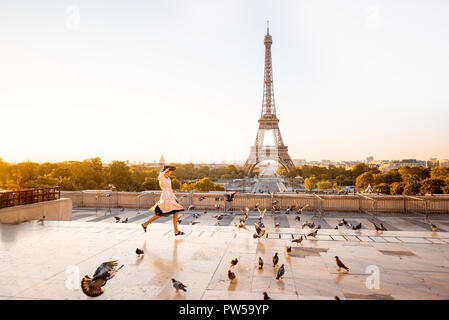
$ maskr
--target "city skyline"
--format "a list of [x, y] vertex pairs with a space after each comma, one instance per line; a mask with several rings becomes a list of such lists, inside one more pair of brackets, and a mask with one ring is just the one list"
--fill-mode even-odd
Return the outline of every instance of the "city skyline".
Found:
[[335, 162], [365, 159], [368, 155], [383, 160], [449, 158], [449, 92], [446, 87], [449, 80], [449, 44], [443, 40], [449, 33], [449, 3], [432, 0], [432, 6], [420, 1], [409, 1], [406, 6], [399, 1], [324, 2], [319, 4], [309, 1], [255, 2], [176, 1], [176, 5], [157, 3], [140, 3], [112, 4], [101, 1], [48, 2], [39, 5], [25, 0], [28, 10], [13, 1], [5, 1], [0, 16], [3, 58], [0, 62], [0, 107], [5, 117], [2, 122], [3, 138], [0, 147], [0, 158], [7, 162], [51, 162], [77, 160], [99, 157], [106, 163], [113, 160], [150, 162], [163, 156], [170, 162], [202, 162], [245, 161], [254, 142], [262, 100], [264, 56], [263, 38], [266, 32], [266, 21], [270, 20], [276, 107], [284, 142], [292, 159], [327, 159]]

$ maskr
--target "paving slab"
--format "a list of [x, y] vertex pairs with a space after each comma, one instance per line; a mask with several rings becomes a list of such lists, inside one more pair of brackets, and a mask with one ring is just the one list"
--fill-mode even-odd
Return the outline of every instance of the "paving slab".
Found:
[[[105, 220], [95, 222], [71, 221], [49, 221], [41, 225], [31, 222], [14, 225], [0, 225], [0, 299], [68, 299], [72, 300], [163, 299], [191, 300], [210, 299], [262, 299], [264, 290], [274, 299], [326, 300], [338, 296], [342, 299], [449, 299], [449, 232], [405, 231], [397, 230], [377, 233], [373, 230], [344, 230], [320, 229], [316, 238], [309, 238], [300, 244], [291, 243], [292, 235], [296, 238], [301, 234], [309, 232], [308, 228], [268, 228], [268, 238], [253, 239], [251, 232], [243, 230], [239, 233], [231, 226], [204, 225], [207, 216], [203, 216], [199, 224], [179, 226], [187, 234], [175, 238], [171, 221], [151, 224], [145, 234], [138, 223], [123, 224]], [[89, 298], [82, 293], [79, 286], [82, 275], [92, 275], [101, 262], [115, 260], [125, 266], [104, 286], [104, 294], [96, 298]], [[366, 285], [372, 270], [378, 270], [380, 279], [379, 286], [371, 289]], [[176, 278], [188, 286], [187, 292], [177, 292], [171, 285], [171, 278]], [[349, 267], [349, 272], [337, 271], [334, 259], [336, 255]], [[280, 264], [284, 264], [285, 274], [279, 281], [275, 279]], [[272, 267], [272, 256], [278, 251], [279, 261], [277, 267]], [[226, 277], [230, 268], [238, 277], [232, 282]], [[264, 260], [264, 267], [259, 271], [257, 263], [258, 256]], [[144, 249], [144, 256], [138, 257], [135, 253], [136, 248]], [[235, 267], [231, 267], [229, 261], [237, 257], [239, 261]], [[286, 245], [293, 247], [289, 254], [285, 250]], [[123, 215], [135, 215], [132, 211], [124, 211]]]

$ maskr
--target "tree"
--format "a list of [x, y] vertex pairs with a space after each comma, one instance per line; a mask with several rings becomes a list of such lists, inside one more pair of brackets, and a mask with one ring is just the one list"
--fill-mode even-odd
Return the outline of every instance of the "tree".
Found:
[[356, 188], [359, 190], [363, 190], [367, 188], [369, 184], [370, 185], [374, 185], [374, 177], [373, 173], [369, 172], [366, 172], [357, 177], [356, 182]]
[[208, 178], [204, 178], [194, 183], [194, 189], [195, 191], [206, 192], [211, 191], [215, 189], [215, 186], [213, 182]]
[[124, 161], [112, 161], [108, 168], [108, 183], [113, 184], [117, 189], [117, 191], [124, 191], [128, 190], [132, 187], [133, 183], [131, 173], [129, 168]]
[[404, 191], [405, 183], [401, 182], [395, 182], [390, 185], [390, 194], [397, 195], [402, 195]]
[[384, 181], [385, 183], [390, 184], [403, 181], [401, 175], [397, 169], [394, 169], [389, 171], [384, 174]]
[[443, 187], [442, 188], [443, 193], [445, 194], [449, 194], [449, 179], [448, 177], [445, 181], [445, 186]]
[[441, 179], [446, 180], [444, 179], [449, 178], [449, 168], [443, 167], [435, 167], [431, 169], [431, 178], [437, 179]]
[[340, 192], [342, 191], [342, 187], [338, 185], [337, 181], [333, 181], [332, 186], [332, 187], [335, 191]]
[[145, 190], [161, 190], [158, 179], [156, 178], [146, 177], [142, 185], [142, 186], [144, 189]]
[[317, 188], [317, 180], [314, 176], [306, 178], [304, 182], [304, 186], [308, 191], [312, 191], [313, 189]]
[[398, 169], [399, 174], [401, 175], [402, 181], [407, 182], [408, 180], [413, 179], [422, 180], [430, 177], [430, 168], [416, 167], [403, 166]]
[[180, 191], [183, 192], [188, 192], [193, 191], [194, 187], [193, 183], [191, 184], [187, 183], [183, 183], [182, 185], [181, 183]]
[[225, 189], [220, 183], [216, 183], [218, 184], [215, 184], [215, 191], [224, 191]]
[[378, 184], [373, 187], [373, 192], [378, 193], [386, 194], [390, 194], [390, 185], [386, 183], [380, 183], [382, 184]]
[[443, 192], [442, 188], [446, 185], [444, 180], [440, 179], [430, 178], [424, 179], [426, 180], [421, 181], [421, 185], [420, 192], [422, 195], [429, 194], [442, 194]]
[[180, 184], [180, 183], [175, 177], [171, 179], [171, 185], [173, 190], [179, 190], [181, 185]]
[[406, 195], [418, 195], [420, 191], [421, 185], [418, 178], [409, 178], [405, 184], [403, 194]]
[[317, 186], [319, 191], [324, 190], [328, 190], [332, 188], [333, 186], [332, 182], [328, 180], [326, 180], [318, 182]]
[[353, 166], [351, 170], [354, 177], [358, 177], [362, 174], [366, 172], [379, 173], [379, 170], [376, 168], [372, 168], [368, 166], [369, 165], [362, 163], [356, 164], [358, 165]]

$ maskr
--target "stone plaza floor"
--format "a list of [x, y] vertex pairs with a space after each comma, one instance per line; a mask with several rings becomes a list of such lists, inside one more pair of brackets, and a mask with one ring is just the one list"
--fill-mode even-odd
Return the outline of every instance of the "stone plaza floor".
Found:
[[[273, 228], [275, 221], [283, 218], [269, 215], [263, 219], [267, 229], [267, 236], [257, 240], [252, 237], [254, 230], [252, 220], [246, 223], [251, 232], [245, 230], [237, 231], [232, 225], [237, 215], [226, 225], [216, 225], [216, 220], [205, 215], [200, 223], [192, 225], [185, 221], [179, 228], [187, 234], [175, 237], [170, 219], [149, 225], [147, 233], [136, 223], [113, 223], [114, 219], [94, 222], [78, 221], [74, 212], [74, 222], [47, 221], [42, 224], [34, 221], [13, 225], [0, 225], [0, 299], [185, 299], [189, 300], [210, 299], [262, 299], [264, 290], [274, 299], [334, 299], [335, 295], [342, 299], [449, 299], [449, 236], [447, 220], [443, 218], [431, 218], [441, 231], [433, 232], [426, 229], [426, 225], [410, 221], [423, 221], [411, 217], [409, 221], [392, 216], [385, 226], [389, 231], [375, 232], [366, 220], [361, 231], [326, 228], [319, 230], [316, 239], [309, 237], [298, 245], [290, 241], [310, 231], [307, 227], [303, 229], [298, 222], [294, 226], [293, 215], [286, 217], [289, 227]], [[116, 260], [125, 266], [106, 285], [102, 297], [90, 298], [82, 293], [79, 285], [82, 275], [92, 275], [101, 262]], [[285, 276], [280, 280], [274, 279], [278, 268], [273, 268], [271, 261], [275, 251], [279, 256], [279, 265], [285, 264]], [[332, 227], [342, 216], [315, 217], [310, 213], [301, 220], [322, 219]], [[231, 283], [227, 278], [229, 260], [238, 257], [238, 265], [233, 267], [237, 279]], [[187, 292], [176, 292], [171, 283], [173, 277], [187, 285]], [[334, 259], [337, 254], [350, 271], [336, 271]], [[259, 255], [265, 262], [263, 270], [256, 269]], [[136, 248], [145, 250], [144, 258], [138, 258], [135, 252]], [[293, 246], [290, 255], [284, 251], [285, 246]], [[355, 219], [348, 215], [347, 221], [365, 219], [369, 217]], [[213, 221], [208, 225], [204, 220]]]

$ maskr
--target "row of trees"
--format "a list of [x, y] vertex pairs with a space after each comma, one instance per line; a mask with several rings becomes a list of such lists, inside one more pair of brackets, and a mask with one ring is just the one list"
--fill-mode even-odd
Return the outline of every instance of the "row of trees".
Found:
[[[44, 163], [24, 162], [16, 164], [10, 164], [0, 159], [0, 187], [21, 189], [22, 188], [49, 187], [58, 186], [63, 190], [108, 189], [111, 184], [115, 186], [117, 191], [130, 191], [159, 190], [159, 183], [157, 177], [160, 171], [158, 168], [135, 165], [128, 166], [124, 161], [114, 161], [107, 165], [103, 164], [100, 158], [93, 158], [82, 161], [72, 161], [53, 163]], [[429, 168], [417, 167], [403, 167], [383, 173], [375, 168], [371, 168], [365, 164], [358, 164], [349, 169], [332, 166], [328, 168], [308, 165], [297, 167], [295, 171], [288, 173], [282, 168], [277, 171], [282, 175], [292, 177], [301, 176], [305, 179], [304, 185], [307, 190], [330, 190], [341, 191], [341, 187], [347, 185], [355, 185], [358, 190], [364, 190], [370, 185], [374, 192], [386, 194], [401, 194], [412, 195], [449, 193], [449, 169], [442, 167]], [[217, 180], [226, 180], [244, 177], [243, 169], [232, 165], [216, 168], [205, 166], [196, 167], [191, 163], [185, 164], [171, 163], [178, 168], [171, 175], [173, 189], [183, 191], [219, 191], [225, 188]], [[253, 170], [253, 175], [258, 174]]]
[[[307, 165], [296, 167], [296, 170], [288, 172], [282, 167], [278, 168], [278, 173], [283, 176], [293, 178], [297, 176], [302, 176], [305, 180], [308, 178], [314, 178], [318, 181], [326, 180], [331, 181], [332, 185], [335, 181], [338, 186], [351, 186], [355, 185], [356, 178], [362, 174], [366, 172], [371, 172], [374, 174], [381, 172], [376, 168], [372, 168], [365, 164], [361, 163], [354, 166], [350, 169], [347, 169], [342, 167], [338, 167], [331, 165], [328, 167], [313, 166]], [[313, 187], [316, 188], [317, 186]]]
[[368, 185], [372, 186], [373, 192], [378, 192], [383, 194], [408, 195], [443, 194], [441, 193], [449, 194], [449, 168], [441, 167], [428, 168], [418, 167], [409, 167], [405, 166], [398, 169], [391, 170], [383, 174], [378, 173], [366, 172], [359, 176], [356, 180], [356, 188], [360, 190], [366, 189]]
[[[109, 185], [114, 185], [118, 191], [132, 191], [159, 190], [159, 183], [157, 178], [160, 171], [158, 168], [135, 165], [128, 166], [124, 161], [114, 161], [107, 165], [103, 164], [100, 158], [93, 158], [82, 161], [72, 161], [53, 163], [44, 163], [24, 162], [16, 164], [10, 164], [0, 159], [0, 187], [14, 189], [51, 187], [58, 186], [63, 190], [109, 189]], [[192, 191], [224, 190], [223, 186], [212, 181], [220, 179], [231, 179], [243, 176], [243, 170], [239, 169], [232, 165], [221, 168], [210, 168], [206, 165], [195, 168], [193, 164], [174, 164], [178, 169], [171, 174], [173, 190]]]
[[301, 176], [304, 178], [304, 187], [308, 190], [330, 190], [341, 191], [341, 187], [347, 185], [355, 185], [357, 190], [362, 191], [371, 186], [373, 192], [385, 194], [403, 195], [416, 195], [449, 193], [449, 168], [441, 167], [428, 168], [420, 167], [410, 167], [406, 166], [383, 173], [376, 168], [372, 168], [364, 164], [357, 164], [350, 169], [340, 168], [331, 165], [329, 168], [316, 166], [306, 166], [297, 167], [294, 172], [287, 173], [284, 168], [279, 168], [278, 173], [282, 175], [290, 177]]

